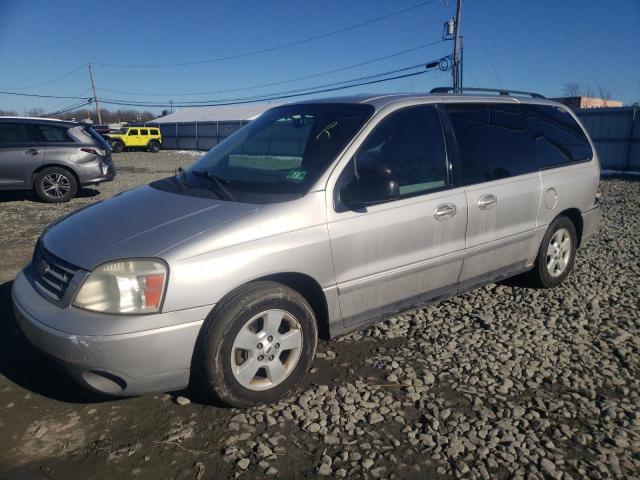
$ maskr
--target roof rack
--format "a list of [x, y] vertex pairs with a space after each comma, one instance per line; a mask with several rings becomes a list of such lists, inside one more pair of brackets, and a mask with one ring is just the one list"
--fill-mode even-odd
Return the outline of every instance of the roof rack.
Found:
[[[462, 93], [469, 92], [484, 92], [499, 93], [500, 96], [508, 96], [516, 94], [521, 95], [531, 96], [533, 98], [547, 98], [542, 95], [537, 93], [531, 92], [512, 90], [501, 89], [485, 88], [473, 88], [470, 87], [466, 88], [462, 88]], [[454, 87], [438, 87], [432, 89], [430, 93], [436, 94], [449, 93], [454, 93]]]

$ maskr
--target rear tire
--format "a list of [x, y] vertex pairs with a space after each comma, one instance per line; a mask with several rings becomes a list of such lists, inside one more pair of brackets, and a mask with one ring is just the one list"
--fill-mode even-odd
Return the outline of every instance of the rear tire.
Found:
[[78, 188], [78, 183], [74, 175], [69, 171], [63, 168], [57, 167], [50, 167], [44, 169], [35, 176], [34, 181], [34, 189], [38, 197], [45, 202], [50, 203], [60, 203], [67, 202], [76, 195]]
[[245, 408], [276, 401], [288, 394], [293, 390], [313, 361], [317, 344], [317, 326], [314, 313], [307, 301], [295, 291], [279, 283], [267, 281], [256, 281], [239, 288], [223, 299], [205, 322], [199, 336], [192, 368], [207, 391], [228, 405]]
[[149, 152], [154, 153], [158, 153], [160, 150], [160, 144], [156, 141], [153, 140], [149, 142], [148, 147]]
[[120, 153], [124, 151], [124, 144], [122, 141], [118, 140], [115, 140], [111, 142], [112, 149], [114, 153]]
[[534, 267], [527, 275], [527, 283], [532, 286], [544, 288], [553, 288], [561, 284], [569, 275], [573, 268], [577, 246], [577, 236], [574, 224], [568, 217], [558, 216], [550, 225], [541, 243]]

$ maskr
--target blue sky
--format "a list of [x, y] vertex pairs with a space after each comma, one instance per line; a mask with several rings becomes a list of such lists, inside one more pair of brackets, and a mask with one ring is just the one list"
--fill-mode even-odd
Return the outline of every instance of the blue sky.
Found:
[[[60, 80], [34, 88], [26, 88], [62, 76], [86, 63], [155, 64], [187, 62], [243, 53], [308, 38], [375, 18], [422, 2], [418, 0], [325, 0], [318, 2], [283, 0], [246, 0], [241, 2], [169, 1], [0, 0], [0, 90], [18, 90], [29, 93], [90, 96], [86, 67]], [[548, 96], [561, 95], [566, 82], [576, 82], [590, 88], [599, 84], [611, 90], [614, 98], [629, 104], [640, 100], [640, 0], [466, 0], [463, 5], [462, 30], [464, 36], [465, 86], [491, 86], [538, 91]], [[437, 1], [362, 27], [297, 46], [237, 59], [172, 68], [122, 68], [94, 65], [99, 97], [162, 102], [247, 96], [318, 85], [391, 70], [449, 55], [452, 45], [447, 42], [349, 70], [293, 83], [232, 93], [184, 96], [180, 93], [223, 90], [280, 81], [339, 68], [439, 40], [444, 21], [454, 14], [455, 0]], [[351, 89], [345, 92], [425, 91], [435, 86], [450, 84], [450, 73], [436, 72], [380, 84]], [[0, 95], [0, 109], [43, 108], [48, 111], [68, 101], [57, 99], [35, 99]], [[154, 97], [130, 93], [117, 93], [103, 89], [160, 95]]]

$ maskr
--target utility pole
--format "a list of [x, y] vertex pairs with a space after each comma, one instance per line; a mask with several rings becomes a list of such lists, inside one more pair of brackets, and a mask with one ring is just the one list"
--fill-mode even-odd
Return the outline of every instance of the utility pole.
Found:
[[91, 84], [93, 92], [93, 96], [96, 106], [96, 111], [98, 120], [98, 124], [101, 125], [102, 123], [101, 115], [100, 111], [98, 97], [97, 99], [95, 84], [93, 75], [92, 66], [93, 65], [89, 64], [89, 71]]
[[460, 27], [461, 12], [462, 0], [457, 0], [457, 11], [455, 21], [453, 64], [452, 72], [453, 80], [453, 87], [454, 93], [462, 93], [462, 63], [460, 57], [461, 44]]

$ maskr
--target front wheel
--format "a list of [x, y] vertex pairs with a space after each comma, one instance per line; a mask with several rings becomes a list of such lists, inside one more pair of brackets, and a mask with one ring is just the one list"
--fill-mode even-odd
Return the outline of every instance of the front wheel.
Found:
[[573, 267], [577, 246], [577, 237], [575, 227], [572, 221], [563, 215], [553, 221], [545, 234], [540, 247], [534, 268], [529, 272], [528, 279], [532, 285], [545, 288], [552, 288], [562, 283], [569, 275]]
[[314, 313], [306, 300], [295, 291], [279, 283], [261, 281], [248, 284], [238, 289], [220, 302], [205, 323], [198, 339], [194, 368], [199, 369], [205, 388], [223, 402], [236, 407], [250, 407], [278, 400], [293, 390], [313, 361], [317, 343], [317, 327]]

